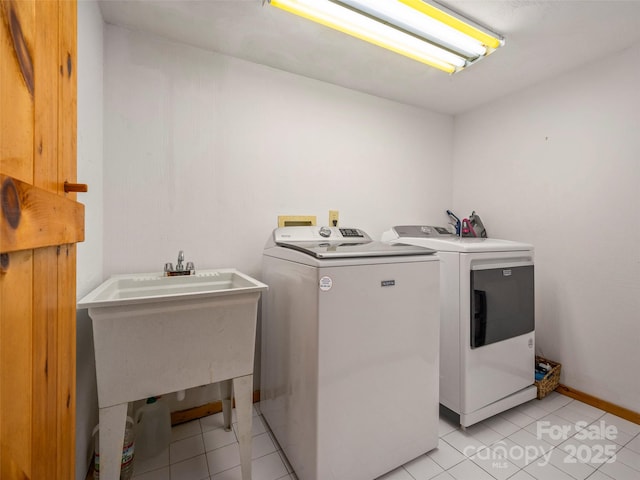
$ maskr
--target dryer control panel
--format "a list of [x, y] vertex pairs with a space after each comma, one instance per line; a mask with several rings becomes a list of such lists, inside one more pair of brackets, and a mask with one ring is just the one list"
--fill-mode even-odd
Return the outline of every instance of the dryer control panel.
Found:
[[445, 227], [435, 226], [427, 226], [414, 225], [410, 226], [396, 226], [392, 228], [400, 238], [405, 237], [423, 238], [428, 237], [437, 237], [448, 238], [455, 237], [455, 234]]

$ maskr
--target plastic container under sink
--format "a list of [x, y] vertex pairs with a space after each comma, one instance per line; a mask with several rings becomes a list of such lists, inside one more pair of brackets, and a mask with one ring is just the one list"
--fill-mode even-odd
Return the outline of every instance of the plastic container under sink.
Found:
[[147, 459], [152, 458], [160, 454], [169, 446], [171, 437], [171, 420], [169, 408], [164, 401], [158, 401], [158, 397], [150, 397], [143, 406], [136, 411], [135, 417], [136, 439], [136, 457], [140, 459]]
[[[122, 458], [120, 474], [119, 480], [131, 480], [133, 473], [133, 465], [135, 453], [135, 440], [134, 422], [132, 418], [127, 416], [126, 420], [125, 433], [122, 454]], [[94, 469], [93, 480], [99, 480], [100, 476], [99, 434], [99, 424], [94, 428], [92, 436], [94, 437]]]

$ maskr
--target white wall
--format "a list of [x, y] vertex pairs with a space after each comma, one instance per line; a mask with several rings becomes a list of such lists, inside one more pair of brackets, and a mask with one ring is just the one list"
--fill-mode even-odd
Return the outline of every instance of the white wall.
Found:
[[321, 224], [327, 224], [329, 208], [340, 209], [342, 225], [356, 225], [376, 236], [397, 221], [420, 221], [445, 208], [451, 200], [450, 168], [452, 117], [431, 113], [273, 69], [107, 25], [106, 42], [105, 117], [105, 273], [160, 270], [166, 261], [174, 262], [179, 249], [200, 268], [234, 266], [259, 277], [262, 247], [281, 214], [316, 214]]
[[638, 45], [611, 58], [593, 63], [563, 76], [510, 96], [455, 119], [453, 204], [457, 213], [468, 216], [473, 208], [481, 215], [490, 236], [532, 242], [536, 248], [536, 338], [538, 351], [563, 363], [562, 383], [635, 411], [640, 411], [640, 384], [637, 380], [640, 360], [640, 202], [637, 197], [640, 180], [640, 49]]
[[[128, 272], [160, 271], [165, 262], [175, 262], [179, 249], [199, 268], [235, 267], [260, 279], [262, 249], [280, 214], [317, 215], [319, 225], [328, 223], [328, 209], [339, 209], [341, 225], [357, 226], [377, 237], [394, 223], [419, 223], [442, 213], [451, 203], [452, 118], [228, 57], [107, 24], [105, 38], [105, 242], [104, 275]], [[194, 402], [192, 391], [185, 402], [172, 408], [187, 408], [192, 403], [204, 403], [204, 397]]]
[[[77, 295], [79, 299], [103, 281], [103, 54], [103, 23], [98, 4], [94, 1], [85, 0], [78, 3], [78, 96], [77, 100], [78, 112], [77, 145], [78, 181], [89, 185], [89, 193], [79, 194], [78, 200], [85, 205], [85, 241], [77, 246]], [[77, 362], [76, 393], [77, 397], [76, 418], [76, 479], [81, 480], [86, 477], [92, 450], [91, 431], [98, 422], [95, 368], [91, 322], [85, 310], [79, 310], [77, 320]]]

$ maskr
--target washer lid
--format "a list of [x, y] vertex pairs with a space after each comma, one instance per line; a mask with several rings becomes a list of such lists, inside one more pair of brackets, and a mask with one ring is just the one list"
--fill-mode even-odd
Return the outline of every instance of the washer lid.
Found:
[[391, 244], [374, 241], [352, 242], [337, 242], [316, 241], [312, 242], [276, 242], [278, 246], [294, 249], [316, 258], [325, 259], [341, 258], [374, 257], [404, 256], [413, 255], [430, 255], [435, 253], [435, 250], [419, 246], [409, 245], [399, 243]]

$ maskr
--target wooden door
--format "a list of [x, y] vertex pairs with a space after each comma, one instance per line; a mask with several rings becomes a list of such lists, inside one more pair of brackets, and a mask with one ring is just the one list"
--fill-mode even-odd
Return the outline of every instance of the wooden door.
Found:
[[25, 479], [73, 479], [75, 460], [75, 364], [76, 242], [84, 240], [84, 207], [75, 201], [75, 193], [67, 193], [76, 178], [76, 1], [0, 0], [0, 476], [2, 480]]

